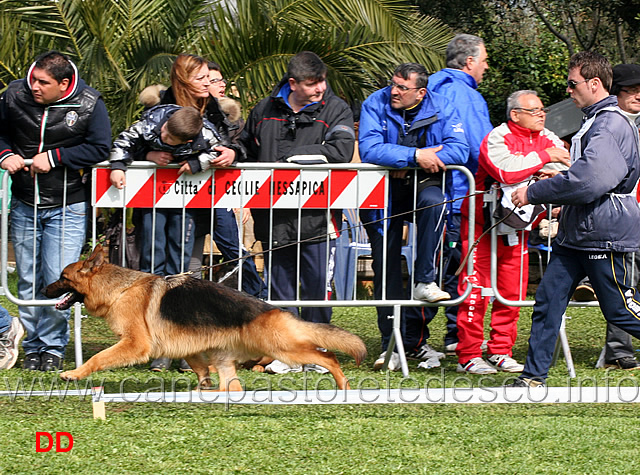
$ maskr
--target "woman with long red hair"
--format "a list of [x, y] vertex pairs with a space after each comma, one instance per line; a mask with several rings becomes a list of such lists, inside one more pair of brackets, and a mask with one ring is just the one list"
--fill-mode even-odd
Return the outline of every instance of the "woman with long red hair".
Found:
[[[210, 164], [214, 168], [231, 166], [236, 160], [245, 156], [245, 151], [242, 145], [231, 141], [228, 137], [238, 137], [242, 121], [230, 121], [219, 99], [212, 96], [209, 91], [210, 83], [208, 61], [200, 56], [183, 53], [177, 56], [172, 66], [170, 75], [171, 87], [165, 91], [160, 99], [160, 104], [174, 104], [194, 107], [202, 113], [204, 117], [216, 127], [221, 136], [224, 145], [213, 149], [220, 153]], [[229, 209], [215, 209], [214, 216], [213, 239], [226, 261], [236, 259], [240, 256], [239, 248], [238, 225], [233, 211]], [[196, 215], [195, 241], [190, 270], [201, 267], [204, 238], [210, 231], [210, 209], [201, 209]], [[264, 283], [258, 273], [252, 258], [244, 258], [243, 263], [243, 273], [242, 290], [257, 297], [264, 297]], [[171, 365], [169, 360], [160, 359], [153, 362], [150, 369], [160, 371]], [[147, 159], [161, 165], [169, 163], [166, 156], [148, 154]], [[181, 362], [181, 370], [189, 370], [185, 362]]]

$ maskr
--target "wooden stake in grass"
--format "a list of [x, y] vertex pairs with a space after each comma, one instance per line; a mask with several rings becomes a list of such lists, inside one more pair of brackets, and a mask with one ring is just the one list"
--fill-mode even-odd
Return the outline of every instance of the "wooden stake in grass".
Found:
[[93, 409], [93, 419], [99, 419], [106, 420], [106, 416], [105, 401], [98, 401], [96, 395], [102, 394], [103, 390], [103, 387], [93, 387], [92, 389], [93, 397], [93, 401], [92, 405]]

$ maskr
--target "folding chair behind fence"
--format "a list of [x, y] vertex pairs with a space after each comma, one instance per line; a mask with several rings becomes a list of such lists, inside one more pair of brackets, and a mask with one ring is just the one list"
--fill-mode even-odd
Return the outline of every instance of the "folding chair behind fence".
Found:
[[[354, 300], [357, 289], [359, 262], [360, 257], [371, 257], [371, 248], [366, 231], [360, 220], [358, 209], [344, 209], [340, 235], [336, 242], [336, 255], [334, 277], [334, 283], [337, 300]], [[409, 280], [412, 276], [414, 248], [413, 243], [414, 224], [406, 220], [405, 227], [407, 238], [401, 249], [401, 254], [405, 259]]]

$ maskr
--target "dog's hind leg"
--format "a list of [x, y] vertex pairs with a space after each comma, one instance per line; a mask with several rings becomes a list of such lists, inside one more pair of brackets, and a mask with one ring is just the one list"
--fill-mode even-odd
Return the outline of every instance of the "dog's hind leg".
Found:
[[342, 390], [346, 390], [350, 389], [348, 378], [344, 374], [336, 357], [334, 353], [328, 351], [324, 352], [322, 351], [318, 351], [320, 359], [323, 360], [316, 364], [318, 364], [328, 369], [335, 379], [337, 384], [338, 388]]
[[236, 364], [235, 360], [227, 359], [213, 359], [212, 364], [218, 369], [219, 383], [219, 387], [218, 391], [243, 391], [244, 389], [240, 381], [237, 376], [236, 369]]
[[191, 355], [185, 357], [186, 362], [187, 362], [197, 376], [198, 378], [198, 389], [204, 389], [212, 387], [212, 382], [210, 376], [208, 361], [202, 354], [198, 353], [199, 354]]
[[348, 380], [341, 369], [340, 365], [334, 353], [329, 351], [325, 351], [314, 347], [310, 347], [306, 348], [301, 348], [291, 351], [286, 354], [286, 359], [289, 359], [300, 364], [314, 364], [319, 365], [327, 369], [333, 376], [339, 389], [350, 389]]

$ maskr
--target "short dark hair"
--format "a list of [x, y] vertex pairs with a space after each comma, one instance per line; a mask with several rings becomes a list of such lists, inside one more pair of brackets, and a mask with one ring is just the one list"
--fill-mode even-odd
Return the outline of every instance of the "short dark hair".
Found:
[[213, 61], [208, 61], [208, 69], [221, 72], [221, 68], [219, 64]]
[[175, 111], [166, 122], [168, 132], [173, 136], [181, 141], [186, 142], [195, 138], [201, 132], [203, 125], [203, 120], [198, 110], [193, 107], [189, 106], [187, 107], [183, 107]]
[[66, 78], [71, 82], [74, 75], [74, 68], [68, 56], [53, 50], [44, 53], [37, 57], [34, 64], [35, 67], [43, 70], [59, 83]]
[[303, 51], [292, 57], [288, 64], [287, 71], [288, 78], [292, 78], [298, 82], [311, 79], [320, 81], [326, 79], [327, 71], [327, 67], [318, 55], [310, 51]]
[[605, 57], [598, 53], [591, 51], [582, 51], [571, 56], [567, 70], [579, 69], [581, 76], [585, 79], [599, 78], [608, 93], [611, 89], [613, 74], [611, 64]]
[[453, 69], [463, 69], [466, 64], [466, 60], [470, 56], [476, 59], [479, 57], [480, 53], [479, 47], [485, 43], [480, 37], [468, 34], [458, 34], [448, 44], [446, 51], [446, 66]]
[[412, 73], [416, 73], [416, 87], [421, 88], [426, 88], [428, 83], [428, 72], [424, 66], [420, 64], [416, 63], [403, 63], [396, 67], [393, 74], [395, 76], [399, 76], [408, 81]]

